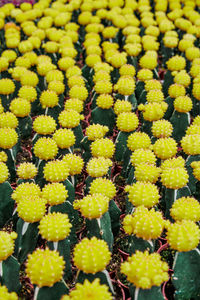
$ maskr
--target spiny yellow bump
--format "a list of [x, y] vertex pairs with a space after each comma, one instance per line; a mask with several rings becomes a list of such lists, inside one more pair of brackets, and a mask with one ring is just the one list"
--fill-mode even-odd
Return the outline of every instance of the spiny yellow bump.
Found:
[[88, 140], [94, 141], [94, 140], [103, 138], [108, 131], [110, 129], [106, 126], [105, 126], [98, 124], [91, 124], [93, 125], [89, 125], [86, 129], [86, 133], [85, 131], [86, 136], [88, 136]]
[[103, 139], [98, 139], [93, 142], [92, 142], [91, 146], [91, 150], [92, 156], [96, 157], [100, 157], [101, 156], [107, 158], [112, 158], [112, 157], [114, 154], [115, 150], [115, 146], [113, 142], [110, 139], [106, 138], [101, 138]]
[[97, 97], [96, 102], [97, 106], [103, 109], [108, 109], [112, 107], [113, 105], [113, 103], [114, 101], [112, 96], [108, 94], [101, 94], [101, 95]]
[[158, 253], [154, 253], [150, 254], [146, 251], [144, 252], [136, 251], [136, 253], [129, 257], [127, 261], [121, 264], [121, 272], [125, 274], [130, 282], [134, 284], [138, 288], [149, 289], [153, 286], [160, 286], [163, 282], [167, 281], [169, 277], [168, 272], [168, 267], [167, 263], [162, 261], [161, 257]]
[[196, 116], [193, 120], [193, 123], [191, 124], [195, 125], [200, 126], [200, 116]]
[[169, 244], [171, 248], [180, 252], [185, 252], [190, 251], [197, 247], [199, 243], [200, 235], [200, 230], [198, 226], [193, 221], [189, 220], [182, 220], [172, 224], [168, 224], [167, 229], [167, 235], [166, 237]]
[[176, 56], [171, 57], [167, 62], [167, 66], [168, 70], [173, 71], [180, 71], [184, 69], [185, 69], [186, 63], [186, 61], [184, 57], [176, 55]]
[[112, 165], [112, 161], [108, 158], [101, 157], [97, 158], [91, 158], [87, 164], [86, 169], [88, 174], [92, 177], [101, 177], [107, 174], [109, 170], [109, 166], [110, 168]]
[[179, 189], [185, 186], [188, 182], [189, 177], [187, 172], [185, 168], [180, 167], [177, 167], [173, 168], [167, 168], [162, 170], [161, 177], [161, 181], [164, 186], [170, 189], [175, 189], [173, 190]]
[[145, 83], [145, 90], [148, 92], [152, 90], [162, 90], [162, 85], [159, 80], [153, 79], [149, 80], [148, 79]]
[[53, 91], [57, 93], [57, 95], [63, 94], [65, 90], [65, 86], [63, 82], [59, 81], [51, 81], [48, 85], [48, 90]]
[[18, 136], [15, 130], [16, 129], [10, 128], [0, 128], [0, 147], [4, 149], [10, 149], [16, 144], [18, 140]]
[[138, 118], [136, 114], [132, 112], [122, 112], [124, 113], [120, 113], [117, 117], [117, 122], [116, 120], [117, 126], [117, 127], [120, 131], [129, 132], [133, 131], [138, 127], [139, 123], [139, 122]]
[[78, 299], [87, 300], [89, 299], [94, 300], [96, 299], [101, 300], [112, 300], [113, 298], [111, 294], [108, 289], [108, 286], [100, 284], [100, 280], [101, 279], [97, 278], [92, 282], [90, 282], [86, 279], [83, 284], [78, 283], [75, 285], [75, 289], [71, 290], [71, 291], [68, 297], [68, 295], [64, 295], [61, 299], [62, 300], [80, 300]]
[[55, 65], [50, 62], [45, 61], [47, 62], [42, 62], [37, 64], [37, 71], [40, 76], [46, 76], [46, 74], [50, 71], [55, 69], [56, 67]]
[[76, 175], [81, 173], [84, 165], [84, 163], [83, 159], [79, 156], [75, 154], [73, 154], [69, 153], [71, 154], [67, 154], [63, 157], [63, 161], [68, 163], [69, 170], [69, 174], [72, 176]]
[[50, 287], [54, 285], [54, 284], [62, 279], [65, 264], [64, 259], [57, 251], [53, 251], [48, 249], [38, 249], [33, 252], [33, 253], [28, 255], [28, 257], [26, 267], [26, 273], [27, 275], [30, 279], [32, 284], [35, 284], [39, 287], [47, 286]]
[[97, 81], [95, 84], [94, 88], [97, 94], [108, 94], [112, 93], [112, 83], [109, 81], [103, 80], [99, 80], [101, 81]]
[[109, 251], [107, 243], [103, 240], [99, 240], [95, 237], [90, 238], [92, 239], [85, 238], [79, 243], [75, 246], [74, 251], [73, 260], [76, 267], [86, 273], [90, 273], [94, 274], [96, 273], [104, 270], [106, 266], [109, 262], [111, 258], [111, 254]]
[[25, 222], [32, 223], [40, 221], [45, 214], [47, 200], [36, 196], [30, 196], [29, 198], [27, 197], [20, 199], [17, 206], [17, 210], [19, 217], [25, 221]]
[[23, 86], [19, 89], [18, 96], [18, 97], [26, 100], [30, 102], [36, 101], [35, 100], [37, 97], [37, 92], [35, 88], [31, 86]]
[[176, 83], [184, 86], [187, 87], [189, 86], [191, 81], [190, 77], [186, 72], [186, 70], [182, 70], [176, 74], [174, 78], [174, 82]]
[[155, 90], [151, 89], [151, 90], [147, 92], [146, 99], [148, 103], [157, 102], [162, 102], [164, 99], [164, 95], [162, 91], [160, 90]]
[[40, 98], [40, 102], [42, 106], [42, 108], [46, 108], [48, 107], [52, 108], [56, 106], [57, 104], [58, 106], [59, 97], [58, 99], [57, 93], [51, 90], [47, 90], [42, 92]]
[[85, 118], [76, 111], [74, 110], [65, 110], [60, 113], [58, 118], [59, 122], [59, 123], [62, 127], [71, 128], [77, 127], [80, 123], [80, 120], [82, 120]]
[[151, 165], [155, 165], [156, 161], [156, 157], [153, 151], [149, 149], [137, 149], [132, 153], [131, 158], [131, 162], [133, 166], [136, 166], [143, 163], [147, 163]]
[[141, 163], [135, 166], [135, 176], [136, 180], [146, 182], [156, 183], [160, 175], [161, 169], [156, 167], [155, 165], [152, 165], [148, 163], [143, 162], [145, 163]]
[[26, 179], [30, 179], [34, 178], [37, 174], [37, 169], [33, 163], [29, 163], [23, 162], [25, 163], [21, 163], [18, 167], [17, 170], [17, 174], [19, 178]]
[[113, 182], [111, 182], [111, 180], [104, 178], [95, 178], [97, 179], [93, 180], [90, 186], [90, 194], [92, 195], [98, 193], [104, 195], [109, 198], [109, 200], [113, 199], [116, 194], [116, 188]]
[[137, 74], [138, 80], [143, 81], [149, 80], [153, 78], [153, 72], [151, 70], [147, 69], [140, 69]]
[[151, 128], [153, 136], [157, 137], [158, 138], [167, 138], [171, 136], [172, 135], [173, 127], [171, 123], [168, 121], [163, 119], [161, 120], [160, 120], [153, 122], [152, 129]]
[[51, 134], [56, 130], [56, 123], [53, 117], [44, 115], [41, 115], [37, 117], [36, 118], [33, 122], [33, 130], [37, 133], [42, 135], [46, 135]]
[[78, 75], [74, 75], [74, 76], [69, 77], [68, 82], [68, 87], [71, 88], [76, 85], [81, 86], [85, 86], [85, 81], [83, 76]]
[[135, 132], [131, 134], [130, 134], [127, 140], [127, 144], [128, 148], [132, 151], [135, 151], [137, 149], [149, 149], [151, 145], [151, 141], [149, 137], [146, 133], [142, 132]]
[[0, 128], [8, 127], [11, 128], [16, 128], [18, 125], [18, 120], [15, 115], [11, 112], [4, 112], [6, 113], [1, 113], [0, 116]]
[[168, 105], [166, 102], [162, 101], [161, 103], [153, 102], [154, 103], [149, 103], [145, 105], [141, 104], [138, 106], [138, 110], [141, 111], [143, 111], [143, 118], [148, 121], [151, 122], [159, 120], [162, 118], [163, 118], [165, 112], [166, 112]]
[[82, 199], [80, 200], [75, 200], [73, 204], [74, 209], [79, 209], [82, 215], [87, 218], [90, 219], [101, 218], [101, 217], [104, 213], [108, 211], [109, 199], [109, 198], [104, 195], [100, 194], [94, 194], [92, 195], [88, 195]]
[[170, 86], [168, 90], [168, 93], [171, 98], [176, 98], [181, 96], [185, 96], [186, 92], [185, 87], [182, 85], [175, 83], [171, 85]]
[[65, 110], [74, 110], [78, 112], [79, 113], [81, 113], [83, 110], [83, 101], [80, 100], [75, 98], [71, 98], [73, 99], [69, 99], [66, 101], [64, 106]]
[[128, 192], [128, 198], [131, 203], [135, 206], [137, 206], [144, 205], [144, 206], [149, 208], [157, 204], [159, 200], [159, 192], [157, 186], [149, 182], [145, 182], [139, 181], [130, 186], [126, 186], [124, 191]]
[[12, 197], [13, 201], [14, 199], [16, 203], [19, 203], [22, 199], [31, 197], [32, 196], [39, 197], [41, 193], [40, 187], [34, 183], [25, 182], [27, 183], [23, 183], [16, 187], [16, 188], [13, 192], [11, 197]]
[[180, 96], [176, 98], [174, 102], [174, 106], [175, 110], [182, 113], [186, 113], [190, 111], [191, 111], [191, 110], [193, 106], [191, 98], [187, 96]]
[[58, 147], [55, 141], [51, 138], [42, 137], [44, 138], [39, 138], [36, 142], [34, 146], [34, 152], [35, 156], [42, 160], [47, 160], [54, 159], [56, 156], [58, 152]]
[[200, 126], [196, 125], [194, 125], [194, 123], [188, 127], [186, 131], [186, 135], [191, 135], [196, 134], [200, 135]]
[[70, 233], [70, 231], [72, 226], [70, 222], [67, 214], [63, 214], [58, 212], [54, 212], [46, 215], [40, 220], [40, 223], [38, 227], [41, 235], [43, 239], [45, 239], [48, 241], [59, 242], [57, 241], [64, 240]]
[[116, 115], [118, 115], [124, 112], [131, 112], [132, 110], [132, 106], [131, 102], [124, 100], [119, 100], [119, 99], [115, 102], [114, 107], [114, 111]]
[[120, 75], [123, 76], [133, 76], [131, 77], [135, 76], [136, 71], [134, 66], [130, 64], [125, 64], [121, 66], [119, 70]]
[[193, 168], [193, 174], [195, 178], [199, 181], [200, 181], [200, 161], [195, 161], [191, 163], [191, 167]]
[[135, 81], [133, 77], [129, 76], [125, 75], [127, 76], [121, 76], [117, 82], [118, 83], [114, 86], [114, 90], [119, 92], [120, 94], [125, 95], [132, 95], [134, 93], [135, 87]]
[[200, 100], [200, 83], [194, 83], [193, 85], [192, 94], [197, 100]]
[[63, 73], [59, 70], [55, 69], [57, 70], [50, 70], [46, 75], [46, 80], [48, 83], [52, 81], [59, 81], [63, 82], [64, 78], [64, 77]]
[[31, 86], [36, 87], [39, 81], [37, 74], [31, 71], [28, 70], [24, 72], [23, 76], [20, 77], [20, 81], [22, 86]]
[[162, 216], [161, 212], [156, 211], [153, 207], [150, 211], [149, 209], [143, 206], [138, 206], [140, 207], [137, 207], [132, 215], [126, 215], [123, 221], [123, 227], [126, 233], [130, 235], [134, 234], [139, 238], [143, 238], [141, 239], [148, 240], [157, 239], [161, 234], [164, 228], [165, 221], [164, 220]]
[[70, 88], [69, 93], [69, 97], [71, 98], [75, 98], [80, 100], [84, 102], [87, 99], [88, 95], [88, 91], [86, 87], [84, 86], [78, 85], [74, 85], [74, 86]]
[[13, 241], [17, 238], [17, 234], [14, 232], [9, 233], [4, 231], [0, 231], [0, 262], [7, 259], [13, 253], [15, 245], [15, 241]]
[[167, 159], [171, 158], [176, 155], [177, 151], [177, 145], [176, 141], [172, 138], [161, 138], [157, 140], [153, 146], [153, 150], [156, 156], [161, 159]]
[[178, 167], [183, 168], [185, 167], [185, 161], [183, 157], [179, 156], [178, 157], [174, 157], [169, 159], [167, 159], [163, 161], [162, 162], [160, 167], [162, 168], [160, 169], [174, 168]]
[[7, 154], [5, 153], [7, 152], [1, 151], [0, 152], [0, 162], [6, 162], [8, 158]]
[[53, 161], [51, 161], [47, 162], [43, 169], [44, 177], [47, 181], [54, 182], [61, 182], [66, 180], [69, 175], [69, 168], [67, 163], [63, 161], [55, 160]]
[[198, 222], [200, 219], [200, 205], [198, 201], [195, 198], [191, 197], [181, 197], [174, 202], [171, 209], [170, 210], [170, 214], [175, 221], [188, 220], [195, 221], [193, 222]]
[[31, 110], [31, 106], [30, 102], [25, 99], [20, 98], [16, 98], [11, 101], [10, 106], [9, 108], [12, 113], [17, 117], [23, 117], [28, 116]]
[[53, 139], [56, 143], [59, 148], [64, 149], [65, 149], [69, 148], [75, 144], [75, 136], [72, 130], [71, 129], [63, 128], [59, 128], [61, 129], [56, 130], [54, 134], [53, 135]]
[[[9, 293], [7, 287], [5, 286], [0, 286], [0, 299], [7, 300], [18, 300], [18, 297], [16, 293], [14, 292]], [[112, 299], [111, 297], [110, 299]]]
[[139, 63], [142, 69], [143, 68], [144, 68], [152, 70], [156, 68], [157, 64], [157, 58], [153, 56], [145, 55], [141, 57]]
[[68, 192], [65, 187], [62, 183], [50, 183], [46, 185], [45, 185], [42, 190], [41, 197], [47, 200], [47, 203], [52, 206], [55, 205], [62, 204], [68, 197]]
[[181, 147], [182, 147], [184, 152], [189, 155], [199, 155], [200, 153], [200, 136], [199, 134], [196, 134], [192, 135], [186, 135], [182, 138], [181, 143]]

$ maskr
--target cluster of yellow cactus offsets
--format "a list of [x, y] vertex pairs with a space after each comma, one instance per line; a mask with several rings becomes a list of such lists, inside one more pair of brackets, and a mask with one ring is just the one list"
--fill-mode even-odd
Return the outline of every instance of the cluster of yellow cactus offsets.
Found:
[[[200, 0], [37, 0], [18, 1], [3, 0], [0, 4], [0, 115], [0, 283], [0, 299], [14, 299], [31, 297], [35, 300], [56, 298], [60, 300], [95, 299], [153, 299], [169, 298], [192, 299], [198, 297], [200, 286], [196, 279], [199, 275], [200, 204], [200, 50], [198, 46], [200, 37]], [[8, 278], [12, 273], [16, 279]]]

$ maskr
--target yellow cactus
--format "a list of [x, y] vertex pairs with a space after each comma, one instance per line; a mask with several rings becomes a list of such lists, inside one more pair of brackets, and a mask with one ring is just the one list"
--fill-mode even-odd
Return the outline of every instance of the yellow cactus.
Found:
[[69, 97], [71, 98], [75, 98], [80, 100], [84, 102], [87, 99], [88, 95], [88, 91], [86, 87], [80, 85], [77, 85], [73, 86], [71, 89], [70, 87], [69, 93]]
[[37, 133], [43, 135], [48, 135], [53, 133], [56, 129], [56, 123], [53, 117], [44, 115], [41, 115], [37, 117], [36, 118], [33, 122], [33, 130]]
[[65, 202], [65, 201], [68, 197], [68, 192], [65, 187], [64, 184], [55, 182], [54, 183], [50, 183], [44, 186], [41, 193], [41, 197], [44, 199], [46, 199], [48, 204], [52, 206], [61, 204]]
[[83, 77], [80, 75], [76, 75], [69, 77], [68, 82], [69, 89], [70, 88], [71, 88], [76, 85], [83, 86], [85, 86], [85, 82], [84, 77]]
[[143, 111], [143, 118], [148, 121], [151, 122], [159, 120], [163, 117], [166, 111], [168, 106], [166, 102], [162, 101], [161, 103], [153, 102], [154, 103], [149, 103], [145, 105], [141, 104], [138, 107], [139, 111]]
[[138, 118], [136, 114], [132, 112], [122, 112], [124, 113], [120, 113], [117, 117], [117, 122], [116, 120], [117, 126], [117, 127], [120, 131], [129, 132], [133, 131], [138, 127], [139, 123], [139, 122]]
[[23, 76], [20, 77], [20, 81], [22, 86], [29, 86], [36, 87], [39, 81], [37, 74], [31, 71], [28, 70], [23, 73]]
[[91, 146], [91, 150], [92, 156], [97, 157], [112, 158], [114, 154], [115, 150], [115, 146], [113, 142], [110, 139], [106, 138], [101, 138], [103, 139], [98, 139], [92, 142]]
[[47, 90], [42, 92], [40, 98], [40, 102], [42, 106], [42, 108], [52, 108], [58, 105], [59, 98], [58, 97], [57, 93], [51, 90]]
[[181, 96], [185, 96], [186, 92], [185, 87], [182, 85], [175, 83], [171, 85], [170, 86], [168, 90], [168, 93], [171, 98], [176, 98]]
[[162, 90], [162, 86], [159, 80], [153, 79], [149, 80], [148, 79], [145, 83], [145, 90], [148, 92], [152, 90]]
[[193, 174], [195, 178], [199, 181], [200, 181], [200, 161], [195, 161], [191, 163], [191, 167], [193, 168]]
[[69, 169], [69, 174], [72, 176], [79, 174], [81, 174], [84, 164], [84, 163], [83, 159], [79, 156], [75, 154], [73, 154], [69, 153], [71, 154], [67, 154], [63, 157], [63, 161], [66, 162], [67, 162]]
[[164, 95], [162, 91], [160, 90], [155, 90], [151, 89], [151, 90], [147, 92], [146, 99], [148, 103], [159, 102], [165, 101], [164, 100]]
[[18, 93], [18, 97], [26, 100], [30, 102], [31, 102], [35, 101], [37, 97], [37, 93], [35, 88], [31, 86], [23, 86], [19, 89]]
[[127, 146], [131, 151], [135, 151], [137, 149], [149, 149], [151, 145], [151, 141], [149, 137], [146, 133], [142, 132], [133, 132], [135, 133], [130, 134], [127, 140]]
[[180, 96], [176, 98], [174, 102], [174, 109], [179, 112], [183, 113], [187, 113], [187, 112], [191, 111], [191, 110], [193, 106], [191, 98], [187, 96]]
[[149, 182], [144, 182], [138, 181], [131, 186], [127, 186], [125, 187], [125, 191], [128, 192], [128, 199], [134, 206], [138, 206], [143, 205], [146, 207], [150, 208], [157, 204], [159, 200], [160, 197], [158, 189], [156, 185]]
[[6, 162], [8, 158], [6, 152], [2, 151], [0, 151], [0, 162]]
[[107, 174], [109, 170], [109, 166], [110, 168], [112, 166], [112, 162], [109, 158], [99, 157], [97, 158], [91, 158], [89, 162], [87, 163], [86, 170], [88, 172], [89, 176], [94, 177], [101, 177]]
[[5, 231], [0, 231], [0, 262], [7, 259], [10, 255], [11, 256], [14, 251], [15, 243], [15, 241], [14, 241], [17, 237], [17, 233], [13, 232], [9, 233]]
[[6, 127], [13, 128], [15, 129], [18, 125], [18, 120], [14, 114], [10, 112], [4, 112], [6, 113], [1, 113], [0, 116], [0, 128], [4, 128]]
[[167, 61], [167, 66], [168, 70], [173, 71], [180, 71], [184, 69], [185, 69], [186, 63], [186, 61], [184, 57], [176, 55], [177, 56], [174, 56]]
[[53, 135], [53, 139], [56, 143], [59, 148], [63, 149], [67, 149], [74, 145], [75, 143], [75, 136], [72, 130], [70, 129], [65, 128], [61, 128], [57, 130], [56, 130], [54, 134]]
[[104, 137], [105, 135], [109, 130], [110, 129], [106, 126], [105, 126], [98, 124], [91, 124], [93, 125], [89, 125], [86, 129], [86, 133], [85, 131], [86, 136], [88, 136], [88, 140], [95, 141], [96, 139], [100, 139]]
[[83, 101], [73, 98], [75, 99], [69, 99], [66, 101], [64, 106], [65, 110], [74, 110], [78, 112], [79, 113], [81, 113], [83, 110]]
[[109, 198], [104, 195], [100, 194], [92, 194], [94, 195], [89, 195], [80, 200], [75, 200], [73, 204], [74, 209], [79, 209], [82, 215], [87, 218], [90, 219], [92, 219], [101, 218], [104, 213], [108, 211], [109, 202]]
[[17, 174], [19, 178], [24, 179], [33, 179], [37, 174], [37, 169], [33, 163], [23, 162], [25, 163], [21, 163], [18, 167], [17, 170]]
[[9, 108], [12, 113], [17, 117], [23, 117], [21, 118], [28, 116], [31, 110], [31, 106], [30, 102], [25, 99], [20, 98], [16, 98], [11, 101], [10, 106]]
[[180, 252], [185, 252], [190, 251], [196, 248], [199, 243], [200, 237], [200, 230], [198, 226], [193, 221], [189, 220], [181, 220], [183, 221], [179, 221], [172, 224], [168, 224], [167, 229], [167, 235], [166, 237], [169, 244], [171, 248]]
[[63, 161], [57, 160], [53, 160], [55, 161], [51, 161], [47, 162], [43, 169], [44, 177], [47, 180], [45, 181], [56, 182], [60, 182], [64, 181], [68, 178], [69, 174], [69, 167], [67, 163]]
[[143, 162], [145, 163], [141, 163], [135, 166], [135, 172], [134, 174], [137, 181], [141, 181], [146, 182], [156, 183], [160, 175], [161, 169], [156, 167], [155, 165], [152, 165], [148, 163]]
[[177, 144], [175, 140], [171, 138], [161, 138], [157, 140], [153, 146], [153, 148], [155, 155], [159, 158], [164, 159], [168, 159], [176, 155], [177, 151]]
[[156, 157], [152, 150], [148, 149], [137, 149], [132, 153], [131, 158], [131, 162], [133, 166], [136, 166], [140, 164], [147, 163], [151, 165], [155, 165], [156, 163]]
[[9, 300], [18, 300], [18, 297], [16, 293], [14, 292], [9, 293], [7, 287], [5, 286], [0, 286], [0, 299]]
[[127, 75], [125, 76], [121, 76], [117, 82], [118, 83], [114, 86], [114, 90], [119, 92], [122, 95], [132, 95], [134, 93], [135, 87], [135, 81], [133, 77]]
[[116, 193], [116, 188], [114, 184], [111, 180], [104, 178], [95, 178], [97, 179], [93, 180], [90, 186], [90, 194], [92, 195], [98, 193], [99, 193], [109, 198], [109, 200], [113, 199], [115, 197]]
[[194, 125], [194, 123], [188, 127], [186, 131], [186, 135], [191, 135], [196, 134], [200, 135], [200, 126], [196, 125]]
[[0, 128], [0, 147], [4, 149], [10, 149], [16, 144], [18, 140], [18, 136], [15, 130], [16, 129], [10, 128]]
[[153, 136], [157, 137], [158, 138], [167, 138], [171, 136], [172, 135], [173, 127], [171, 123], [168, 121], [163, 119], [161, 120], [160, 120], [153, 122], [152, 129], [151, 128]]
[[104, 270], [106, 266], [109, 262], [111, 258], [111, 254], [109, 251], [107, 243], [103, 240], [99, 240], [95, 237], [90, 238], [92, 239], [85, 238], [79, 243], [76, 245], [74, 249], [73, 260], [76, 267], [86, 273], [90, 273], [94, 274], [96, 273]]
[[27, 197], [23, 198], [22, 197], [18, 203], [17, 208], [18, 216], [26, 222], [31, 223], [37, 222], [40, 221], [45, 214], [46, 210], [46, 206], [47, 200], [36, 196], [30, 196], [29, 198]]
[[183, 149], [184, 152], [189, 155], [199, 155], [200, 153], [200, 136], [199, 134], [196, 134], [192, 135], [187, 135], [183, 137], [181, 141], [181, 145]]
[[58, 212], [54, 212], [46, 215], [40, 220], [40, 223], [38, 227], [39, 229], [39, 233], [41, 234], [42, 238], [47, 240], [48, 241], [59, 242], [57, 241], [64, 240], [68, 235], [69, 237], [70, 231], [72, 226], [70, 222], [67, 214], [63, 214]]
[[69, 296], [67, 295], [62, 296], [61, 300], [79, 300], [77, 299], [88, 300], [89, 298], [92, 300], [98, 299], [99, 300], [112, 300], [113, 298], [111, 294], [108, 290], [108, 286], [100, 284], [100, 282], [99, 278], [97, 278], [92, 282], [90, 282], [86, 279], [83, 284], [78, 283], [75, 285], [75, 289], [70, 292]]
[[129, 257], [127, 261], [121, 264], [121, 272], [126, 275], [128, 280], [132, 283], [138, 288], [149, 289], [153, 286], [160, 286], [163, 282], [167, 281], [169, 277], [168, 272], [168, 267], [167, 263], [162, 261], [161, 257], [158, 253], [154, 253], [150, 254], [146, 251], [144, 252], [136, 251], [136, 253]]
[[155, 69], [157, 65], [157, 58], [153, 56], [145, 55], [141, 57], [139, 63], [141, 67], [141, 68], [145, 68], [151, 70]]
[[200, 100], [200, 84], [198, 83], [194, 83], [193, 85], [192, 94], [197, 100]]
[[47, 160], [54, 159], [56, 156], [58, 152], [58, 148], [56, 142], [51, 138], [47, 138], [46, 137], [38, 139], [34, 146], [34, 152], [35, 156], [39, 158], [41, 160]]
[[80, 120], [82, 120], [85, 118], [76, 111], [74, 110], [65, 110], [60, 113], [58, 118], [59, 122], [59, 124], [63, 127], [68, 128], [72, 128], [76, 127], [80, 124]]
[[148, 80], [151, 80], [153, 77], [153, 72], [151, 70], [147, 69], [143, 68], [145, 69], [140, 69], [137, 74], [138, 80], [146, 82], [144, 81]]
[[94, 88], [97, 94], [108, 94], [112, 93], [112, 83], [109, 81], [103, 80], [99, 80], [101, 81], [97, 81], [95, 84]]
[[102, 94], [98, 96], [96, 100], [96, 102], [97, 106], [103, 109], [108, 109], [112, 107], [113, 105], [113, 103], [114, 101], [112, 96], [108, 94]]
[[165, 222], [162, 216], [161, 212], [156, 211], [152, 208], [153, 209], [149, 210], [143, 206], [138, 206], [140, 207], [137, 207], [132, 215], [126, 215], [123, 221], [123, 227], [126, 233], [130, 235], [134, 234], [139, 238], [141, 238], [145, 240], [149, 240], [156, 239], [160, 236], [164, 228]]
[[48, 90], [51, 91], [58, 93], [56, 94], [58, 95], [63, 94], [65, 89], [65, 86], [63, 82], [59, 81], [51, 81], [48, 85]]
[[131, 102], [124, 100], [118, 100], [120, 99], [116, 100], [115, 104], [114, 105], [114, 111], [116, 115], [118, 115], [124, 112], [131, 112], [132, 110], [132, 106]]
[[63, 257], [59, 255], [60, 254], [56, 251], [52, 251], [48, 249], [42, 250], [44, 249], [38, 249], [33, 252], [33, 253], [28, 255], [28, 257], [26, 267], [26, 273], [28, 277], [29, 277], [32, 284], [36, 284], [39, 287], [47, 286], [50, 287], [54, 285], [57, 282], [61, 280], [63, 275], [65, 263]]
[[183, 157], [179, 156], [178, 157], [174, 157], [174, 158], [167, 159], [163, 161], [162, 162], [160, 167], [162, 168], [160, 169], [174, 168], [178, 167], [183, 168], [185, 167], [185, 161]]
[[17, 186], [15, 190], [13, 191], [12, 196], [11, 196], [13, 200], [15, 200], [16, 203], [19, 203], [22, 199], [31, 197], [31, 196], [35, 197], [39, 197], [41, 193], [40, 187], [34, 183], [33, 183], [25, 182], [27, 183], [23, 183]]
[[170, 214], [175, 221], [188, 220], [195, 221], [193, 222], [198, 222], [200, 219], [200, 205], [198, 201], [195, 198], [191, 197], [181, 197], [174, 202], [171, 209], [170, 210]]
[[185, 186], [188, 182], [189, 177], [187, 171], [182, 167], [176, 167], [174, 168], [167, 168], [162, 170], [161, 177], [161, 181], [163, 185], [167, 188], [177, 190], [175, 189], [179, 189]]
[[174, 78], [174, 82], [178, 84], [185, 86], [183, 87], [187, 87], [189, 86], [191, 81], [190, 77], [186, 72], [186, 70], [182, 70], [176, 74]]
[[119, 70], [120, 75], [123, 76], [130, 76], [134, 77], [136, 73], [135, 67], [133, 65], [129, 64], [125, 64], [121, 66]]
[[56, 70], [49, 70], [51, 71], [47, 72], [46, 76], [46, 80], [49, 84], [52, 81], [59, 81], [63, 82], [64, 78], [64, 77], [63, 73], [59, 70], [55, 69]]

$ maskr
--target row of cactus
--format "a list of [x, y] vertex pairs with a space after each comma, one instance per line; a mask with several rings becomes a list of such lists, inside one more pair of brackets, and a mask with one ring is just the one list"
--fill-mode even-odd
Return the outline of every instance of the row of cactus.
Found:
[[[120, 299], [110, 271], [119, 238], [122, 257], [119, 273], [123, 299], [130, 297], [135, 300], [152, 299], [166, 299], [167, 283], [172, 283], [173, 287], [168, 293], [177, 300], [199, 299], [200, 235], [199, 223], [200, 219], [200, 80], [200, 51], [198, 47], [200, 32], [199, 0], [153, 0], [72, 0], [68, 2], [64, 0], [39, 0], [36, 4], [24, 3], [18, 8], [10, 3], [0, 7], [0, 39], [1, 43], [0, 72], [0, 242], [0, 299], [17, 299], [23, 295], [21, 272], [28, 280], [34, 293], [31, 297], [35, 300], [78, 299]], [[73, 277], [75, 282], [72, 289], [70, 283]], [[125, 191], [119, 199], [120, 189]], [[168, 257], [163, 254], [167, 248]], [[121, 178], [123, 188], [119, 183]]]

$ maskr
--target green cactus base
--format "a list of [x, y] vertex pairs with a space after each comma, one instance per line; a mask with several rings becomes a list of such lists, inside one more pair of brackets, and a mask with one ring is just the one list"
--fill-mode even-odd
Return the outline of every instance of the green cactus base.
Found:
[[173, 131], [172, 136], [178, 143], [182, 138], [184, 135], [185, 137], [186, 130], [187, 128], [190, 124], [190, 114], [188, 113], [180, 113], [175, 110], [174, 111], [170, 119], [170, 123], [171, 122], [173, 126]]
[[18, 293], [20, 291], [21, 287], [19, 276], [20, 265], [17, 260], [14, 256], [10, 256], [5, 260], [1, 262], [0, 263], [0, 282], [1, 284], [6, 286], [7, 287], [9, 292], [14, 292]]
[[93, 109], [91, 114], [92, 118], [94, 124], [100, 124], [106, 126], [108, 126], [109, 130], [109, 133], [112, 134], [115, 123], [115, 116], [114, 112], [112, 108], [108, 109], [103, 109], [99, 107], [95, 107], [97, 108]]
[[65, 283], [64, 281], [61, 281], [56, 283], [51, 287], [44, 287], [40, 288], [36, 287], [35, 289], [34, 300], [50, 300], [61, 299], [62, 296], [69, 293], [69, 289]]
[[13, 190], [9, 182], [7, 181], [0, 184], [0, 228], [2, 228], [5, 224], [12, 216], [12, 215], [14, 208], [14, 201], [11, 197]]
[[156, 286], [154, 286], [150, 289], [145, 289], [137, 288], [132, 285], [131, 285], [129, 289], [131, 295], [131, 299], [134, 300], [164, 300], [164, 298], [161, 292], [161, 288]]

